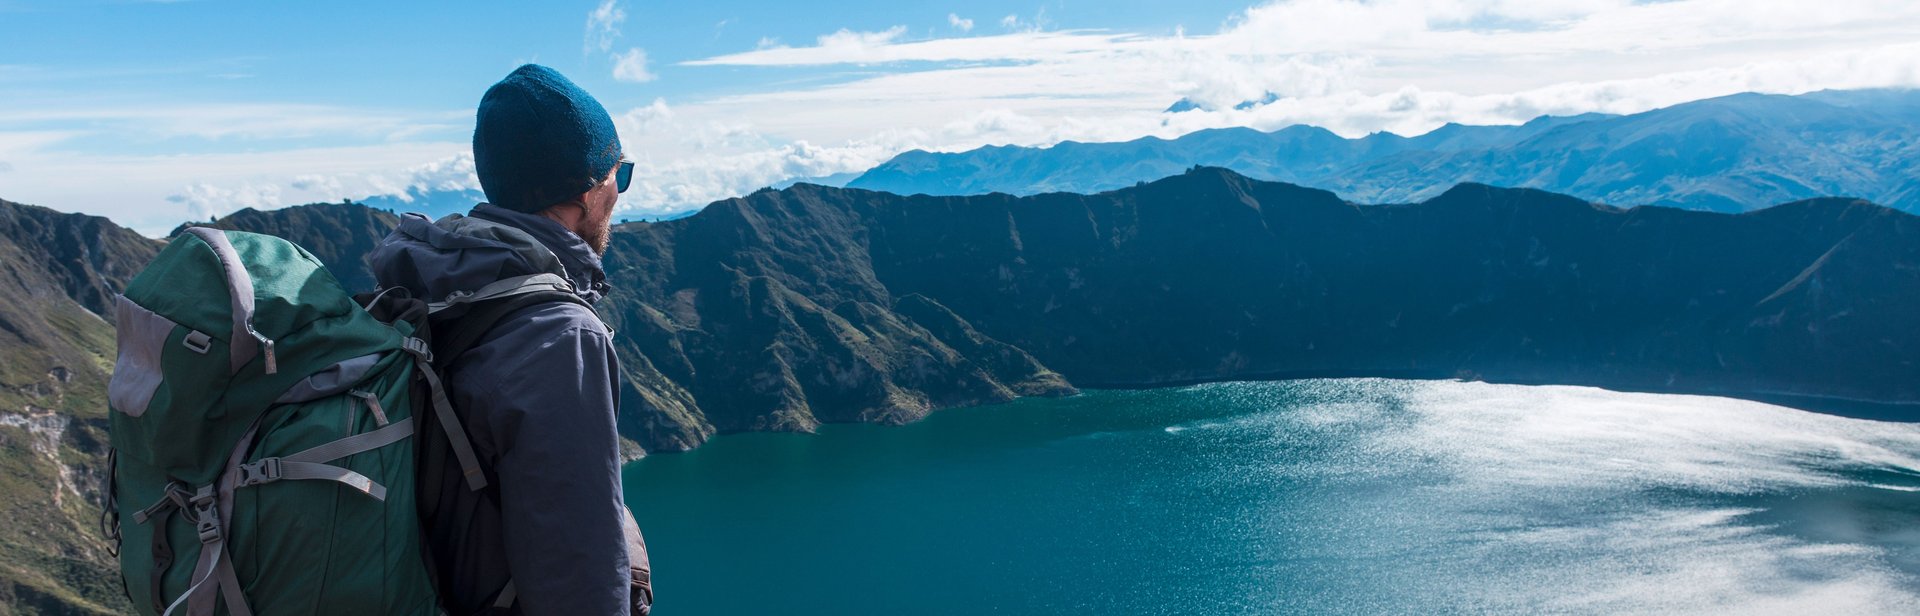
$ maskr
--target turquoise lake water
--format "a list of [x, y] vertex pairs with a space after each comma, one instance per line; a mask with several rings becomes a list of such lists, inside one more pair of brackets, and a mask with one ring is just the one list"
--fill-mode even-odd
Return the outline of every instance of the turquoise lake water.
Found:
[[1720, 398], [1455, 382], [1342, 379], [1214, 384], [1140, 391], [1092, 391], [1076, 397], [943, 411], [916, 425], [829, 425], [816, 435], [752, 434], [721, 437], [691, 453], [650, 456], [625, 468], [628, 499], [650, 541], [660, 614], [1221, 614], [1677, 613], [1920, 614], [1920, 425], [1865, 421]]

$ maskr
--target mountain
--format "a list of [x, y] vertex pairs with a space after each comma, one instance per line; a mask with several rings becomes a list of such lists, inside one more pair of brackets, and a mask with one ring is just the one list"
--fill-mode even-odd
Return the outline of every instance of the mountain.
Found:
[[[1543, 191], [1462, 184], [1418, 205], [1357, 205], [1326, 191], [1253, 180], [1224, 169], [1202, 168], [1159, 181], [1097, 195], [930, 197], [803, 185], [715, 203], [689, 218], [618, 225], [605, 262], [616, 291], [603, 306], [625, 364], [623, 435], [648, 451], [690, 449], [717, 432], [810, 429], [828, 421], [908, 422], [938, 408], [1073, 391], [1073, 386], [1127, 387], [1234, 378], [1359, 374], [1576, 384], [1736, 395], [1784, 394], [1891, 402], [1920, 402], [1920, 337], [1904, 312], [1920, 302], [1920, 224], [1914, 216], [1854, 199], [1814, 199], [1736, 215], [1656, 207], [1616, 208]], [[298, 243], [369, 244], [384, 234], [390, 218], [355, 227], [353, 241], [323, 225], [269, 221], [361, 215], [327, 204], [228, 217], [221, 222], [250, 230], [285, 231]], [[359, 259], [321, 256], [344, 280], [366, 275]]]
[[[898, 305], [881, 290], [861, 286], [862, 274], [835, 271], [830, 284], [808, 288], [810, 295], [799, 294], [782, 281], [745, 278], [718, 271], [699, 257], [661, 263], [663, 222], [621, 224], [605, 262], [617, 291], [602, 309], [615, 330], [623, 371], [621, 432], [638, 450], [683, 450], [696, 446], [718, 431], [778, 430], [810, 431], [824, 421], [906, 423], [939, 408], [1007, 401], [1022, 395], [1065, 395], [1076, 390], [1019, 350], [981, 335], [935, 302], [920, 297]], [[309, 249], [342, 281], [366, 281], [359, 288], [373, 287], [363, 255], [397, 223], [395, 216], [354, 204], [319, 204], [264, 211], [243, 211], [220, 219], [214, 227], [277, 234]], [[677, 307], [663, 294], [702, 294], [709, 300]], [[656, 277], [685, 278], [696, 288], [665, 290]], [[690, 246], [722, 246], [726, 238], [689, 238]], [[794, 268], [834, 269], [835, 263], [808, 264], [804, 258], [792, 262]], [[733, 234], [726, 223], [700, 225], [696, 229]], [[674, 272], [674, 263], [685, 264], [686, 272]], [[670, 316], [656, 306], [681, 311]], [[636, 262], [635, 255], [655, 255]]]
[[[1103, 194], [913, 196], [803, 184], [722, 201], [681, 220], [618, 225], [605, 262], [616, 290], [602, 306], [623, 362], [621, 434], [644, 451], [684, 451], [721, 432], [808, 431], [829, 422], [907, 423], [940, 408], [1073, 393], [1076, 387], [1137, 387], [1223, 379], [1366, 375], [1568, 384], [1748, 396], [1793, 395], [1892, 403], [1920, 403], [1920, 329], [1910, 325], [1920, 298], [1920, 217], [1854, 199], [1813, 198], [1737, 215], [1656, 207], [1619, 208], [1543, 191], [1464, 183], [1418, 204], [1360, 205], [1323, 190], [1255, 180], [1222, 168], [1202, 168]], [[104, 384], [114, 356], [106, 302], [160, 246], [104, 219], [0, 202], [0, 470], [0, 509], [12, 523], [0, 530], [0, 604], [37, 612], [109, 612], [124, 608], [109, 559], [93, 525], [105, 464]], [[343, 279], [366, 279], [363, 254], [395, 221], [391, 214], [348, 203], [228, 215], [218, 226], [283, 234], [312, 251]], [[1887, 405], [1886, 419], [1920, 420], [1920, 405]]]
[[[634, 349], [677, 384], [718, 379], [737, 390], [785, 384], [803, 362], [771, 361], [791, 349], [781, 334], [738, 326], [748, 315], [794, 327], [820, 312], [863, 317], [886, 310], [935, 312], [995, 345], [1007, 345], [1078, 386], [1129, 387], [1221, 379], [1311, 375], [1387, 375], [1562, 383], [1745, 395], [1769, 393], [1920, 402], [1920, 328], [1909, 327], [1911, 306], [1920, 305], [1920, 218], [1854, 199], [1814, 199], [1738, 215], [1649, 207], [1622, 209], [1540, 191], [1463, 184], [1419, 205], [1356, 205], [1326, 191], [1252, 180], [1225, 169], [1203, 168], [1164, 180], [1097, 195], [930, 197], [803, 185], [721, 202], [686, 220], [621, 227], [613, 276], [623, 293], [617, 312], [646, 318], [622, 324], [622, 336], [645, 341]], [[726, 386], [692, 386], [705, 425], [727, 429], [783, 427], [781, 398], [736, 391], [723, 407], [702, 398]], [[736, 351], [732, 365], [681, 361], [692, 344]], [[861, 340], [857, 322], [842, 339]]]
[[317, 257], [346, 289], [354, 293], [372, 290], [377, 286], [365, 262], [373, 249], [398, 223], [399, 217], [390, 212], [355, 203], [321, 203], [268, 210], [244, 209], [209, 223], [189, 223], [176, 228], [168, 237], [176, 236], [188, 226], [202, 226], [269, 234], [291, 239]]
[[1859, 197], [1911, 212], [1920, 212], [1920, 109], [1920, 90], [1871, 90], [1819, 92], [1798, 96], [1743, 94], [1698, 101], [1626, 116], [1543, 117], [1520, 126], [1446, 126], [1416, 138], [1379, 133], [1349, 140], [1317, 127], [1295, 126], [1268, 133], [1245, 129], [1206, 129], [1171, 140], [1152, 137], [1117, 143], [1064, 142], [1048, 148], [988, 147], [957, 153], [906, 152], [849, 182], [845, 186], [907, 194], [955, 195], [997, 192], [1025, 195], [1053, 192], [1101, 192], [1167, 176], [1196, 165], [1227, 167], [1251, 177], [1329, 189], [1359, 203], [1422, 202], [1460, 181], [1537, 188], [1602, 202], [1629, 205], [1647, 204], [1736, 213], [1794, 200], [1825, 196]]
[[0, 520], [0, 604], [22, 613], [114, 613], [126, 610], [114, 567], [99, 534], [98, 517], [106, 463], [106, 384], [115, 356], [112, 308], [114, 295], [157, 252], [160, 244], [99, 217], [71, 214], [0, 200]]
[[401, 196], [385, 195], [369, 197], [359, 202], [368, 207], [397, 213], [418, 212], [435, 219], [454, 213], [465, 214], [476, 204], [486, 201], [484, 193], [476, 189], [444, 189], [426, 190], [416, 187], [410, 187]]

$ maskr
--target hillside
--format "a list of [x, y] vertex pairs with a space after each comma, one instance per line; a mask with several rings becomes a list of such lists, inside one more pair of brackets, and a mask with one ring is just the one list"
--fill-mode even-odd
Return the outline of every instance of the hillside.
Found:
[[210, 223], [190, 223], [175, 229], [169, 236], [177, 235], [187, 226], [205, 226], [230, 230], [241, 230], [297, 239], [297, 243], [319, 258], [348, 290], [357, 293], [373, 289], [376, 285], [366, 266], [366, 258], [377, 244], [398, 222], [398, 215], [364, 205], [349, 203], [321, 203], [264, 211], [246, 208]]
[[[1325, 191], [1253, 180], [1222, 169], [1199, 169], [1164, 180], [1099, 195], [927, 197], [805, 185], [719, 202], [686, 219], [618, 225], [606, 265], [616, 290], [606, 305], [627, 372], [622, 432], [650, 451], [687, 449], [718, 432], [810, 429], [826, 421], [909, 422], [937, 408], [1073, 391], [1073, 386], [1131, 386], [1270, 376], [1366, 374], [1573, 384], [1742, 395], [1781, 394], [1901, 402], [1920, 401], [1920, 331], [1906, 327], [1905, 307], [1920, 303], [1920, 218], [1856, 200], [1817, 198], [1738, 215], [1649, 207], [1621, 209], [1542, 191], [1463, 184], [1419, 205], [1357, 206]], [[228, 221], [311, 217], [291, 208]]]
[[97, 528], [106, 450], [106, 384], [115, 356], [111, 308], [113, 295], [158, 251], [159, 244], [100, 217], [71, 214], [0, 200], [0, 496], [0, 599], [22, 613], [111, 613], [125, 609], [116, 577]]
[[[847, 341], [869, 335], [859, 322], [892, 313], [936, 314], [992, 343], [1007, 345], [1078, 386], [1135, 386], [1261, 376], [1352, 374], [1448, 377], [1740, 394], [1768, 392], [1888, 401], [1920, 401], [1920, 329], [1910, 327], [1909, 307], [1920, 304], [1920, 218], [1860, 201], [1823, 198], [1735, 216], [1652, 207], [1621, 209], [1545, 192], [1465, 184], [1417, 205], [1357, 206], [1324, 191], [1257, 181], [1220, 169], [1199, 169], [1169, 179], [1098, 195], [927, 197], [803, 185], [718, 203], [688, 220], [622, 226], [613, 263], [624, 336], [676, 383], [692, 383], [701, 421], [725, 430], [797, 427], [790, 399], [812, 399], [833, 380], [794, 378], [788, 371], [809, 362], [781, 361], [809, 319], [824, 319]], [[732, 349], [732, 362], [701, 361], [695, 349]], [[781, 328], [745, 330], [749, 316]]]
[[1347, 200], [1366, 203], [1424, 202], [1459, 181], [1536, 188], [1619, 205], [1660, 205], [1708, 211], [1741, 212], [1811, 197], [1841, 195], [1865, 199], [1910, 212], [1920, 212], [1920, 111], [1920, 90], [1820, 91], [1800, 96], [1738, 94], [1624, 116], [1543, 117], [1521, 126], [1446, 126], [1411, 139], [1384, 132], [1349, 140], [1317, 127], [1295, 126], [1268, 133], [1242, 128], [1198, 131], [1172, 140], [1149, 138], [1113, 143], [1063, 143], [1047, 148], [989, 147], [958, 153], [906, 152], [852, 180], [846, 186], [906, 194], [956, 195], [1001, 192], [1020, 195], [1060, 192], [1093, 193], [1158, 179], [1195, 165], [1226, 167], [1248, 176], [1332, 190]]

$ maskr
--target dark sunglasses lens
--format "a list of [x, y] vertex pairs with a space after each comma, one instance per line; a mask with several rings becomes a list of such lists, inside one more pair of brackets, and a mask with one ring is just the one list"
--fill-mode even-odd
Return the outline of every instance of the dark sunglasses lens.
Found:
[[632, 178], [633, 171], [635, 163], [627, 161], [621, 161], [616, 178], [617, 190], [623, 193], [629, 188]]

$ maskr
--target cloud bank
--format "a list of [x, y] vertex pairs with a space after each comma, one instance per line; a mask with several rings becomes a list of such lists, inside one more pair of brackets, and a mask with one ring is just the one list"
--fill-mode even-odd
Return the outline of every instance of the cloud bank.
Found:
[[[764, 35], [753, 48], [664, 64], [725, 86], [684, 92], [613, 111], [628, 153], [639, 162], [634, 188], [621, 201], [628, 216], [683, 210], [788, 180], [859, 172], [908, 149], [955, 151], [986, 145], [1047, 146], [1064, 140], [1113, 141], [1233, 126], [1270, 130], [1310, 123], [1351, 137], [1377, 131], [1416, 135], [1450, 122], [1513, 125], [1543, 114], [1627, 113], [1744, 91], [1795, 94], [1824, 88], [1920, 87], [1920, 4], [1904, 0], [1675, 0], [1651, 3], [1616, 0], [1287, 0], [1263, 3], [1227, 16], [1210, 32], [1177, 28], [1165, 34], [1052, 27], [1046, 12], [979, 21], [957, 14], [873, 30], [838, 28], [791, 47]], [[167, 107], [5, 109], [0, 116], [0, 157], [11, 198], [41, 198], [51, 204], [127, 203], [153, 221], [302, 202], [403, 194], [424, 185], [472, 187], [471, 172], [426, 170], [459, 168], [471, 110], [407, 111], [287, 104], [236, 104]], [[660, 87], [662, 65], [641, 46], [621, 45], [628, 9], [618, 0], [602, 0], [586, 14], [582, 46], [587, 61], [620, 83]], [[299, 145], [293, 149], [217, 155], [80, 156], [60, 145], [103, 134], [138, 137], [159, 152], [170, 139]], [[92, 181], [105, 166], [117, 169], [116, 186]], [[1183, 99], [1195, 109], [1169, 114], [1168, 106]], [[1002, 30], [983, 35], [974, 27], [997, 21]], [[615, 89], [602, 100], [634, 99]]]

